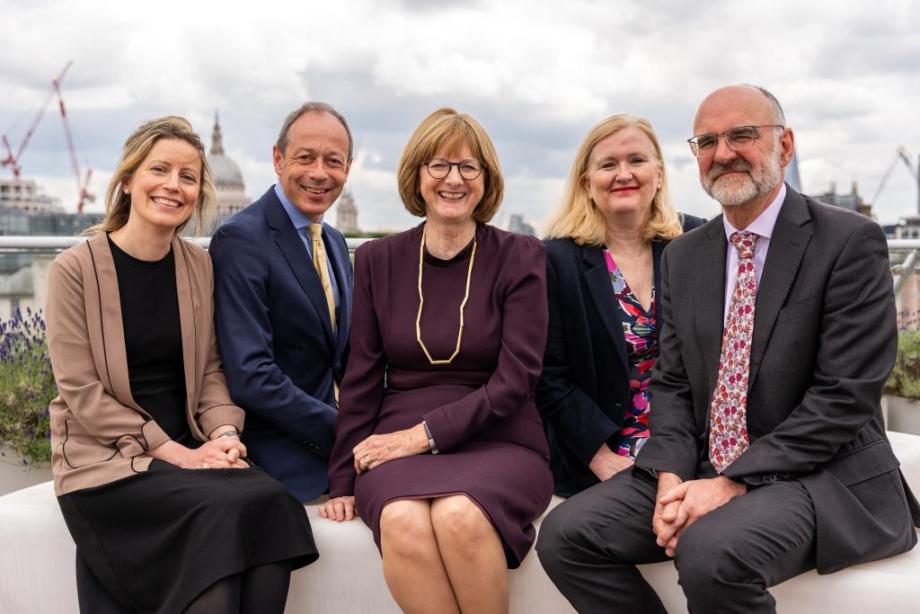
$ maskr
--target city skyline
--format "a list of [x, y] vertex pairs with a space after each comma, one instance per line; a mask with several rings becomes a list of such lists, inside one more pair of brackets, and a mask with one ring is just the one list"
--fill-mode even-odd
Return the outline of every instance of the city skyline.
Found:
[[[380, 4], [361, 0], [338, 5], [265, 1], [255, 7], [166, 1], [152, 8], [92, 0], [83, 2], [0, 0], [6, 26], [6, 52], [0, 59], [0, 130], [18, 141], [49, 92], [51, 80], [69, 60], [75, 61], [62, 86], [81, 163], [93, 166], [97, 209], [124, 138], [143, 120], [166, 114], [186, 115], [209, 145], [214, 111], [219, 109], [226, 153], [240, 165], [249, 197], [256, 198], [274, 182], [270, 152], [283, 116], [307, 98], [329, 101], [350, 120], [357, 153], [348, 184], [360, 210], [362, 228], [405, 227], [416, 222], [399, 203], [394, 175], [401, 148], [420, 119], [439, 106], [452, 106], [479, 118], [497, 144], [507, 181], [503, 215], [521, 214], [538, 225], [558, 202], [574, 151], [589, 127], [610, 113], [625, 112], [650, 118], [659, 135], [676, 204], [683, 211], [711, 218], [719, 208], [699, 187], [695, 163], [686, 144], [697, 103], [713, 88], [733, 82], [757, 83], [771, 89], [785, 106], [789, 125], [795, 130], [803, 189], [810, 194], [824, 193], [835, 182], [838, 192], [849, 192], [854, 180], [866, 200], [872, 199], [899, 146], [905, 146], [914, 167], [920, 150], [920, 39], [920, 8], [906, 1], [796, 3], [789, 1], [735, 3], [721, 0], [697, 7], [670, 0], [656, 3], [575, 1], [568, 3], [459, 1], [444, 9], [416, 0]], [[77, 194], [54, 107], [49, 109], [22, 161], [24, 177], [35, 178], [70, 211]], [[917, 186], [899, 160], [873, 208], [880, 222], [887, 223], [917, 212]]]

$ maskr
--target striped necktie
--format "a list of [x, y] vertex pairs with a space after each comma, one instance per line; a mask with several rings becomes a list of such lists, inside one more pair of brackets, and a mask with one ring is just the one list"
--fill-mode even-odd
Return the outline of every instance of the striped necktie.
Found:
[[327, 265], [327, 259], [322, 236], [322, 225], [318, 223], [314, 223], [310, 225], [310, 231], [312, 242], [312, 261], [321, 282], [322, 288], [325, 295], [327, 305], [333, 332], [336, 328], [335, 307], [335, 302]]

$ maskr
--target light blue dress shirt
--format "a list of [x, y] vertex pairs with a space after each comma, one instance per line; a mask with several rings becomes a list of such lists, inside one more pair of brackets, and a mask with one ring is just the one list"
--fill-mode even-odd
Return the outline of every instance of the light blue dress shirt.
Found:
[[[274, 190], [281, 203], [283, 208], [293, 224], [306, 249], [308, 259], [312, 267], [312, 239], [310, 231], [310, 226], [313, 222], [310, 218], [296, 207], [285, 194], [283, 188], [278, 184], [274, 184]], [[336, 308], [339, 308], [340, 298], [340, 293], [338, 283], [332, 265], [332, 256], [330, 251], [327, 247], [326, 252], [327, 257], [326, 262], [333, 293]], [[322, 225], [325, 231], [326, 224], [323, 221]]]

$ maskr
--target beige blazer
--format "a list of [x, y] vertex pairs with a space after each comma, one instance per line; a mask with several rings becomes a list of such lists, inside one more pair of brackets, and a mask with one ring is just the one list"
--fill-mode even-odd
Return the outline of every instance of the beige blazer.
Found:
[[[105, 233], [99, 233], [86, 242], [66, 250], [55, 259], [49, 270], [46, 312], [48, 346], [59, 395], [50, 404], [52, 468], [57, 496], [106, 483], [146, 471], [153, 458], [146, 453], [168, 441], [169, 437], [131, 395], [117, 276], [112, 255]], [[218, 357], [213, 324], [213, 275], [209, 255], [202, 249], [177, 237], [173, 240], [187, 398], [186, 413], [193, 436], [204, 442], [216, 427], [229, 423], [242, 430], [245, 412], [231, 402]]]

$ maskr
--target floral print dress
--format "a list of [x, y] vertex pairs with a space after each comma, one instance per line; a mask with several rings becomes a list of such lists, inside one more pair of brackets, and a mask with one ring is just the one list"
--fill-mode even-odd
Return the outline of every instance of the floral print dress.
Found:
[[655, 317], [656, 307], [656, 299], [653, 287], [650, 308], [646, 311], [631, 290], [609, 251], [604, 249], [604, 255], [613, 290], [619, 306], [630, 372], [629, 386], [632, 397], [632, 404], [626, 408], [618, 441], [610, 441], [611, 447], [617, 454], [634, 458], [650, 435], [648, 426], [649, 404], [648, 386], [652, 369], [658, 354], [658, 334]]

